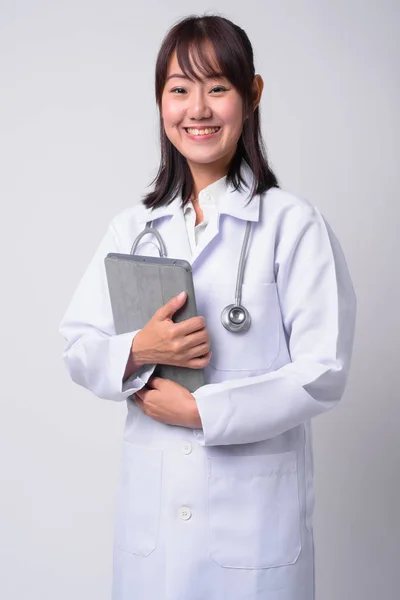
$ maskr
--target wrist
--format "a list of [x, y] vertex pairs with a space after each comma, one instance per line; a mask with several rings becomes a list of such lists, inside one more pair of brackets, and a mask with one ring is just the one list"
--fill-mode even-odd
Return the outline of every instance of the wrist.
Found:
[[127, 361], [123, 378], [124, 382], [136, 371], [146, 364], [146, 361], [140, 359], [136, 349], [139, 343], [134, 344], [140, 332], [138, 332], [132, 342], [129, 356]]
[[191, 428], [194, 429], [202, 429], [202, 423], [200, 415], [198, 408], [197, 403], [193, 395], [192, 394], [193, 401], [193, 405], [191, 421]]
[[130, 361], [133, 366], [137, 369], [141, 367], [147, 363], [143, 355], [143, 351], [142, 336], [141, 337], [142, 330], [140, 330], [135, 336], [132, 342], [131, 346]]

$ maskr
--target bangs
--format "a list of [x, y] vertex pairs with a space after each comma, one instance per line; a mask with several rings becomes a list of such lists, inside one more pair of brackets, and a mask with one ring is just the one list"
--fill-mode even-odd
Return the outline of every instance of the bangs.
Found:
[[176, 46], [176, 52], [178, 63], [185, 76], [192, 80], [201, 81], [199, 73], [205, 78], [211, 78], [226, 77], [229, 79], [227, 65], [221, 64], [221, 60], [218, 60], [217, 54], [214, 44], [208, 39], [199, 39], [197, 35], [192, 39], [179, 40]]
[[160, 107], [163, 90], [166, 82], [169, 60], [175, 51], [177, 60], [182, 73], [192, 81], [200, 81], [204, 78], [216, 78], [225, 77], [236, 89], [243, 99], [245, 109], [251, 101], [254, 72], [253, 51], [245, 32], [223, 17], [187, 18], [175, 25], [165, 38], [157, 58], [156, 71], [156, 101]]
[[243, 46], [239, 41], [234, 30], [223, 21], [204, 20], [206, 21], [188, 22], [180, 28], [174, 40], [174, 46], [170, 48], [171, 52], [175, 50], [179, 66], [184, 74], [190, 79], [199, 81], [201, 77], [210, 78], [226, 77], [241, 95], [243, 99], [247, 99], [251, 93], [251, 88], [254, 74]]

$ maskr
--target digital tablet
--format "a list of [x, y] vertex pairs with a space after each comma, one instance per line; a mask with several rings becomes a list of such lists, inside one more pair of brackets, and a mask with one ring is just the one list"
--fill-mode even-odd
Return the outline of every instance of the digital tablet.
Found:
[[[128, 254], [109, 253], [105, 259], [105, 266], [116, 334], [142, 329], [153, 316], [155, 312], [173, 297], [183, 291], [187, 292], [187, 299], [183, 307], [176, 312], [173, 317], [173, 322], [179, 322], [198, 315], [197, 311], [191, 266], [189, 262], [179, 259]], [[187, 388], [192, 393], [205, 384], [204, 369], [195, 369], [158, 364], [153, 375], [173, 380]]]

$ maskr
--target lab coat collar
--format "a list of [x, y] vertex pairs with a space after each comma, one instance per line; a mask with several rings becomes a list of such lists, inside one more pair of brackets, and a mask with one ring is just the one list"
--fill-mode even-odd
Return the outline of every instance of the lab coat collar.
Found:
[[[220, 179], [201, 191], [213, 193], [213, 186], [218, 185], [216, 200], [217, 210], [218, 214], [225, 214], [247, 221], [258, 221], [260, 210], [260, 195], [255, 195], [251, 202], [246, 206], [251, 192], [253, 177], [252, 171], [248, 164], [243, 159], [241, 167], [241, 173], [244, 180], [247, 185], [242, 184], [242, 190], [235, 190], [232, 184], [225, 186], [225, 191], [220, 192]], [[153, 209], [146, 208], [143, 204], [138, 207], [137, 218], [138, 223], [143, 223], [165, 217], [174, 215], [182, 210], [182, 198], [180, 193], [169, 205], [160, 206]]]

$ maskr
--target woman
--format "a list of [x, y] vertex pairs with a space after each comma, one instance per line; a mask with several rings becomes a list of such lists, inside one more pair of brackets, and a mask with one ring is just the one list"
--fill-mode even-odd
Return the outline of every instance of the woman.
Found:
[[[123, 444], [122, 473], [118, 493], [115, 534], [113, 600], [310, 600], [314, 599], [313, 508], [313, 476], [310, 419], [336, 405], [344, 392], [349, 369], [355, 325], [356, 298], [340, 244], [318, 210], [307, 201], [281, 190], [266, 158], [260, 131], [259, 105], [263, 87], [262, 77], [254, 72], [252, 47], [244, 31], [227, 19], [217, 16], [183, 18], [168, 32], [159, 51], [156, 68], [156, 98], [159, 109], [162, 160], [153, 191], [141, 203], [116, 215], [79, 285], [62, 322], [61, 331], [67, 341], [64, 358], [72, 379], [95, 393], [98, 397], [127, 402], [128, 411]], [[132, 242], [150, 220], [163, 238], [170, 257], [185, 258], [192, 266], [199, 317], [177, 324], [172, 321], [173, 314], [186, 301], [185, 295], [169, 300], [142, 330], [115, 336], [103, 259], [110, 252], [130, 253]], [[251, 226], [242, 289], [242, 304], [250, 313], [252, 323], [246, 332], [231, 332], [220, 323], [223, 308], [233, 303], [239, 257], [246, 229]], [[192, 394], [174, 382], [151, 376], [157, 363], [204, 368], [207, 383]], [[158, 254], [150, 236], [143, 238], [138, 253]]]

